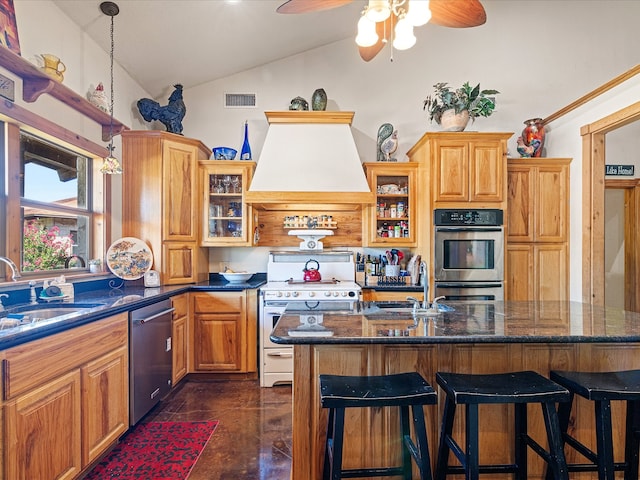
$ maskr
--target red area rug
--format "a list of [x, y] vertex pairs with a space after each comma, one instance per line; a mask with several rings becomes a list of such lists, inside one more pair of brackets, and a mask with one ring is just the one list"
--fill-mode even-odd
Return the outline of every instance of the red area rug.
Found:
[[117, 479], [122, 480], [183, 480], [187, 478], [200, 455], [218, 425], [217, 421], [211, 422], [152, 422], [139, 424], [122, 438], [119, 444], [86, 476], [85, 480]]

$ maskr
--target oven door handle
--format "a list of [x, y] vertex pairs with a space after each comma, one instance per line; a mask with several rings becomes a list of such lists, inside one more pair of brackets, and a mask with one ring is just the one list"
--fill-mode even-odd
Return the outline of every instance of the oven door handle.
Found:
[[435, 232], [502, 232], [504, 228], [500, 227], [471, 227], [473, 226], [467, 227], [441, 227], [439, 226], [435, 228]]
[[444, 283], [436, 282], [435, 286], [438, 288], [478, 288], [476, 289], [485, 288], [498, 288], [502, 287], [502, 283], [490, 283], [474, 284], [468, 283], [470, 284], [464, 283]]
[[268, 351], [267, 356], [277, 357], [288, 358], [292, 358], [293, 356], [293, 352], [283, 352], [277, 351], [279, 352], [269, 352]]

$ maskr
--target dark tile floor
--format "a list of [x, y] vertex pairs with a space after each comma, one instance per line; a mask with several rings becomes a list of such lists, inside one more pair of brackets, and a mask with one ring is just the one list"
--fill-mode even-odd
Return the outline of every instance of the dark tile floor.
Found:
[[142, 421], [191, 421], [216, 420], [220, 422], [189, 476], [189, 480], [290, 480], [292, 429], [291, 386], [277, 386], [270, 388], [261, 388], [258, 381], [242, 380], [238, 381], [194, 380], [187, 378]]

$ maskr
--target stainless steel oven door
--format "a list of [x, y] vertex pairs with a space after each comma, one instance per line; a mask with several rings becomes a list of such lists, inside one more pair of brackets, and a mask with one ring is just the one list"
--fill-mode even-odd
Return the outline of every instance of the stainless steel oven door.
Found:
[[435, 296], [445, 296], [446, 300], [455, 301], [483, 302], [486, 301], [504, 301], [504, 286], [502, 282], [473, 282], [469, 283], [459, 282], [435, 282]]
[[471, 226], [459, 227], [436, 226], [434, 240], [434, 280], [452, 282], [502, 282], [504, 278], [504, 231], [501, 226], [491, 227], [475, 227]]

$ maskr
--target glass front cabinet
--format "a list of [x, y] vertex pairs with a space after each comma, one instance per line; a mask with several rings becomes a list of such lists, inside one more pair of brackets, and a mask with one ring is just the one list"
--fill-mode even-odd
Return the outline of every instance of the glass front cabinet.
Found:
[[416, 204], [417, 162], [402, 162], [398, 163], [380, 162], [364, 163], [370, 188], [376, 195], [376, 204], [368, 208], [368, 218], [366, 232], [369, 246], [416, 246], [416, 224], [415, 220]]
[[210, 160], [199, 162], [203, 173], [203, 191], [204, 192], [202, 246], [250, 246], [252, 237], [250, 230], [251, 226], [250, 218], [251, 208], [244, 202], [244, 195], [250, 184], [255, 162], [239, 161]]

